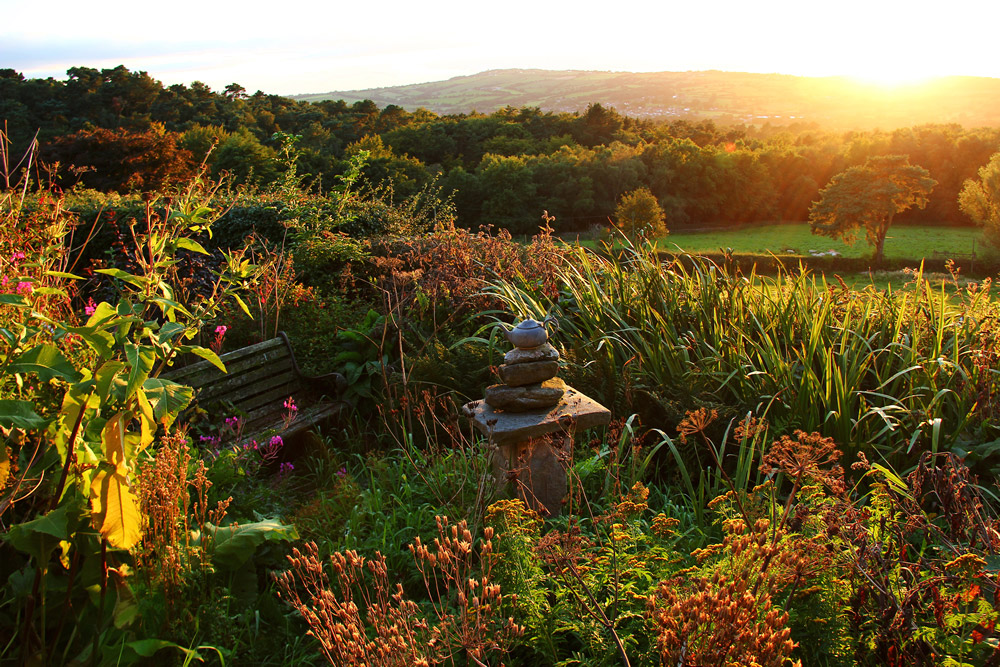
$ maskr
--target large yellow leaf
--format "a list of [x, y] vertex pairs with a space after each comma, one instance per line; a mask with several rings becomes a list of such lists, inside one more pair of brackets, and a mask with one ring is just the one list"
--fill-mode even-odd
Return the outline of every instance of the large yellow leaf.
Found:
[[107, 421], [102, 433], [102, 438], [106, 460], [115, 467], [125, 464], [125, 426], [131, 418], [131, 413], [117, 413]]
[[141, 515], [137, 499], [130, 489], [127, 478], [120, 467], [114, 471], [103, 468], [96, 472], [91, 484], [91, 494], [92, 516], [95, 526], [108, 543], [117, 548], [128, 549], [136, 545], [141, 538]]

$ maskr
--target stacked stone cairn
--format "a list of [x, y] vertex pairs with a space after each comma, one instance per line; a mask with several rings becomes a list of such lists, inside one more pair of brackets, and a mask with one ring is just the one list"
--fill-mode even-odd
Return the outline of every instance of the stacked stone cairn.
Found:
[[557, 405], [566, 393], [567, 385], [557, 377], [559, 353], [550, 343], [546, 342], [533, 348], [516, 348], [506, 353], [503, 364], [499, 367], [499, 374], [503, 383], [486, 387], [485, 402], [495, 410], [507, 412], [526, 412], [545, 409]]

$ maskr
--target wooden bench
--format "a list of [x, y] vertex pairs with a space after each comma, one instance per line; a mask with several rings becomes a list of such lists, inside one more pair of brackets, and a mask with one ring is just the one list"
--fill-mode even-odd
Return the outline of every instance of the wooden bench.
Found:
[[[318, 376], [307, 376], [302, 373], [296, 361], [289, 340], [282, 331], [278, 337], [220, 355], [228, 372], [224, 373], [208, 361], [200, 361], [163, 374], [164, 378], [192, 387], [196, 393], [192, 406], [203, 410], [220, 423], [227, 417], [237, 416], [243, 419], [240, 442], [260, 440], [270, 434], [277, 434], [287, 439], [337, 416], [345, 404], [340, 398], [347, 387], [346, 379], [339, 372]], [[291, 397], [297, 408], [292, 419], [286, 425], [290, 412], [285, 403]]]

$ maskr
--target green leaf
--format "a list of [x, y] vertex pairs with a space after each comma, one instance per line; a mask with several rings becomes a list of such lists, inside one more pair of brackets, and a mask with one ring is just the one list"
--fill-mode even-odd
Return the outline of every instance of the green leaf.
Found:
[[126, 367], [123, 362], [116, 360], [110, 360], [102, 365], [97, 371], [95, 377], [97, 394], [102, 401], [106, 401], [109, 395], [112, 384], [115, 379], [122, 371]]
[[85, 326], [88, 328], [94, 328], [105, 324], [115, 318], [119, 317], [117, 310], [106, 302], [102, 301], [96, 306], [94, 311], [88, 320]]
[[107, 269], [97, 269], [96, 272], [111, 276], [112, 277], [121, 280], [138, 288], [145, 288], [148, 281], [144, 278], [138, 277], [117, 268], [111, 268]]
[[188, 329], [186, 325], [175, 322], [164, 322], [156, 336], [157, 344], [164, 345], [173, 341], [177, 336]]
[[72, 382], [79, 380], [81, 376], [70, 361], [66, 358], [58, 348], [50, 344], [41, 344], [23, 353], [6, 367], [6, 373], [32, 373], [38, 376], [43, 381], [59, 378]]
[[0, 305], [8, 305], [18, 307], [29, 307], [29, 306], [22, 296], [17, 294], [0, 294]]
[[14, 525], [2, 538], [16, 549], [34, 557], [38, 563], [43, 564], [47, 562], [50, 555], [58, 547], [61, 540], [69, 539], [69, 519], [68, 512], [70, 506], [64, 504], [42, 516], [30, 521]]
[[159, 651], [165, 648], [173, 648], [184, 651], [184, 649], [178, 645], [169, 641], [158, 639], [144, 639], [127, 643], [125, 646], [135, 652], [138, 656], [146, 658], [151, 657]]
[[81, 280], [85, 279], [72, 273], [57, 271], [50, 271], [52, 270], [43, 272], [45, 276], [49, 276], [62, 278], [74, 280]]
[[165, 297], [154, 297], [149, 300], [158, 305], [160, 308], [164, 316], [170, 318], [175, 317], [175, 311], [180, 313], [185, 316], [190, 318], [194, 317], [183, 305], [175, 301]]
[[177, 240], [177, 247], [180, 249], [184, 249], [204, 255], [210, 255], [199, 243], [189, 238], [183, 237]]
[[213, 351], [211, 349], [199, 346], [192, 346], [184, 348], [189, 352], [206, 360], [207, 360], [224, 373], [229, 373], [225, 365], [217, 354]]
[[34, 405], [31, 401], [8, 399], [2, 399], [0, 403], [0, 426], [8, 428], [17, 428], [27, 430], [37, 429], [45, 425], [47, 421], [32, 410]]
[[[260, 545], [267, 541], [292, 541], [299, 538], [295, 526], [282, 524], [276, 519], [268, 519], [259, 522], [221, 527], [216, 527], [211, 524], [206, 524], [206, 533], [214, 546], [211, 550], [213, 563], [231, 570], [237, 569], [249, 559]], [[202, 535], [196, 532], [192, 536], [195, 543], [201, 543]]]
[[253, 318], [247, 305], [241, 297], [237, 294], [234, 293], [230, 296], [235, 300], [242, 310], [248, 317]]
[[128, 343], [125, 347], [126, 358], [130, 366], [127, 377], [126, 399], [132, 396], [136, 389], [143, 385], [152, 370], [155, 360], [155, 354], [153, 348], [146, 346], [141, 346]]
[[994, 555], [989, 555], [985, 557], [986, 565], [986, 570], [993, 574], [1000, 572], [1000, 555]]
[[152, 406], [154, 418], [158, 421], [167, 419], [168, 423], [172, 422], [174, 417], [182, 410], [188, 406], [193, 398], [193, 391], [191, 387], [160, 378], [148, 378], [143, 385], [143, 389]]

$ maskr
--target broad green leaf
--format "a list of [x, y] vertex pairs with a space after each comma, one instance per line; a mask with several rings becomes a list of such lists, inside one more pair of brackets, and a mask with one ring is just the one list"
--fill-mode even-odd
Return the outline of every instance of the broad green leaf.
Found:
[[158, 344], [163, 345], [174, 342], [179, 335], [188, 330], [186, 325], [175, 322], [165, 322], [157, 333], [156, 340]]
[[144, 278], [136, 276], [116, 268], [111, 268], [107, 269], [97, 269], [96, 272], [111, 276], [112, 277], [121, 280], [138, 288], [145, 288], [148, 281]]
[[8, 305], [18, 307], [29, 307], [29, 306], [22, 296], [17, 294], [0, 294], [0, 305]]
[[154, 349], [148, 346], [141, 346], [133, 344], [125, 344], [126, 358], [129, 365], [127, 376], [126, 399], [132, 396], [135, 391], [143, 385], [152, 370], [155, 360]]
[[149, 378], [143, 385], [143, 390], [153, 408], [153, 416], [156, 421], [161, 421], [168, 427], [180, 412], [188, 406], [193, 398], [193, 391], [191, 387], [161, 378]]
[[182, 237], [177, 240], [177, 247], [180, 249], [184, 249], [201, 254], [205, 255], [209, 254], [198, 242], [186, 237]]
[[69, 505], [64, 504], [44, 515], [30, 521], [14, 525], [2, 538], [16, 549], [33, 556], [39, 564], [45, 564], [54, 550], [58, 548], [61, 540], [69, 539]]
[[[211, 550], [213, 563], [228, 569], [237, 569], [251, 557], [257, 548], [266, 541], [292, 541], [299, 538], [295, 526], [282, 524], [276, 519], [268, 519], [254, 523], [217, 527], [206, 523], [206, 534], [213, 544]], [[192, 536], [195, 543], [201, 543], [203, 536], [196, 531]]]
[[95, 526], [110, 545], [116, 548], [129, 549], [135, 546], [141, 540], [141, 516], [138, 500], [130, 489], [127, 477], [121, 469], [111, 470], [102, 467], [94, 474], [91, 484], [91, 493], [92, 519]]
[[[2, 399], [0, 403], [0, 426], [28, 430], [40, 428], [46, 424], [46, 420], [33, 411], [34, 405], [31, 401], [8, 399]], [[0, 482], [0, 489], [5, 486]]]
[[9, 373], [30, 373], [34, 374], [44, 381], [58, 378], [73, 382], [79, 380], [81, 376], [70, 361], [66, 358], [58, 348], [50, 344], [41, 344], [24, 353], [9, 364], [5, 370]]
[[164, 316], [168, 318], [171, 323], [175, 321], [176, 314], [179, 313], [189, 318], [194, 317], [183, 305], [167, 297], [154, 297], [149, 300], [158, 305]]
[[119, 317], [117, 310], [106, 302], [102, 301], [96, 306], [94, 311], [89, 318], [85, 326], [89, 328], [94, 328], [105, 324], [114, 319]]
[[223, 363], [218, 355], [211, 349], [200, 346], [190, 346], [185, 348], [187, 351], [208, 361], [224, 373], [228, 373], [224, 363]]
[[33, 290], [33, 294], [40, 296], [60, 296], [64, 297], [68, 295], [65, 290], [61, 288], [47, 286], [45, 287], [39, 287]]
[[116, 377], [124, 370], [125, 366], [123, 362], [116, 360], [110, 360], [102, 365], [97, 371], [95, 379], [97, 395], [101, 398], [102, 401], [107, 401], [111, 387]]

